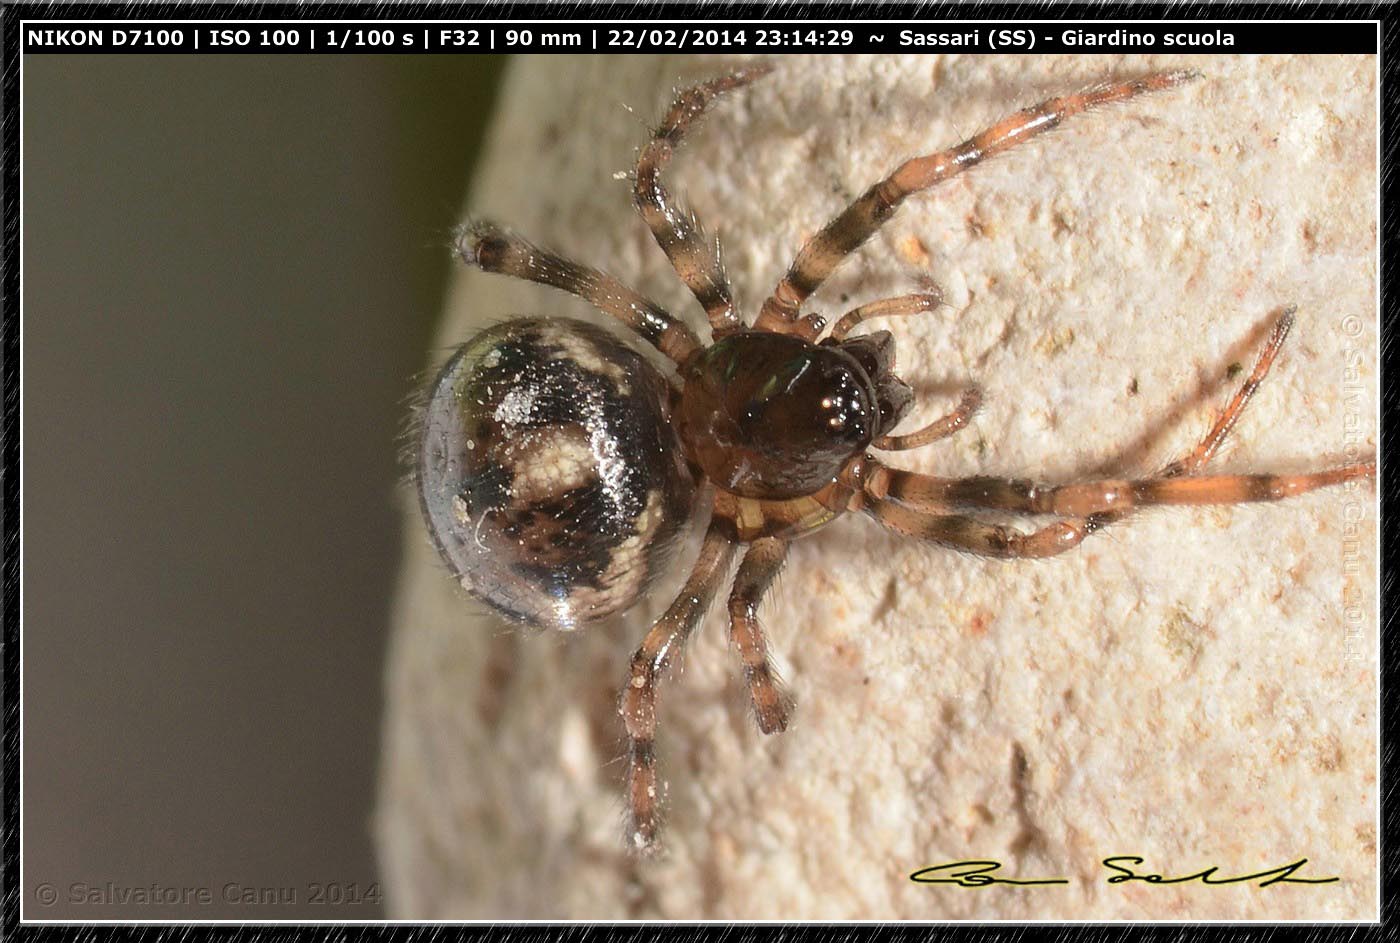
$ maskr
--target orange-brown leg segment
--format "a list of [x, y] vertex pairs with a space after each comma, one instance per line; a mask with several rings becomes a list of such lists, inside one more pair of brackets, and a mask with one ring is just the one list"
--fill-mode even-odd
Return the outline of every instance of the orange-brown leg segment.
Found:
[[1011, 527], [986, 523], [967, 516], [938, 514], [902, 506], [892, 501], [874, 500], [867, 507], [867, 512], [884, 526], [899, 533], [937, 543], [955, 549], [995, 558], [1044, 558], [1072, 549], [1100, 525], [1094, 520], [1059, 521], [1028, 534]]
[[1218, 505], [1280, 500], [1348, 481], [1375, 477], [1374, 460], [1317, 472], [1288, 475], [1271, 474], [1162, 477], [1138, 480], [1114, 479], [1048, 486], [1026, 480], [983, 477], [944, 479], [880, 466], [871, 469], [866, 492], [877, 501], [887, 501], [923, 513], [937, 513], [958, 508], [977, 508], [1081, 518], [1121, 514], [1142, 507], [1157, 505]]
[[707, 237], [694, 214], [676, 202], [660, 181], [660, 174], [688, 128], [720, 94], [747, 85], [771, 71], [771, 66], [760, 65], [692, 87], [680, 93], [639, 157], [634, 180], [634, 203], [680, 277], [704, 308], [716, 337], [742, 330], [744, 325], [734, 303], [732, 290], [724, 273], [717, 240]]
[[[1152, 505], [1229, 504], [1276, 500], [1351, 480], [1375, 477], [1374, 461], [1304, 475], [1240, 475], [1160, 478], [1137, 481], [1101, 481], [1054, 487], [1039, 486], [1025, 481], [988, 478], [938, 479], [879, 466], [870, 469], [866, 492], [866, 511], [883, 525], [902, 533], [991, 557], [1046, 557], [1075, 547], [1088, 535], [1121, 519], [1136, 508]], [[973, 507], [1036, 514], [1055, 514], [1069, 517], [1028, 534], [1009, 527], [988, 524], [969, 517], [940, 513], [957, 507]]]
[[729, 609], [731, 638], [739, 653], [760, 729], [767, 734], [780, 732], [786, 729], [792, 704], [769, 660], [766, 640], [757, 616], [758, 606], [782, 567], [786, 557], [787, 543], [776, 538], [764, 538], [751, 544], [740, 565], [728, 603]]
[[912, 433], [901, 435], [883, 435], [872, 442], [874, 448], [891, 451], [914, 449], [949, 436], [964, 428], [983, 403], [980, 388], [972, 387], [964, 391], [958, 405], [953, 411]]
[[1153, 505], [1189, 505], [1228, 504], [1278, 500], [1352, 480], [1374, 477], [1376, 468], [1374, 460], [1311, 473], [1288, 475], [1193, 475], [1215, 454], [1268, 373], [1293, 324], [1295, 308], [1289, 307], [1281, 314], [1247, 378], [1207, 434], [1188, 456], [1167, 466], [1157, 477], [1139, 480], [1115, 479], [1049, 486], [1023, 480], [983, 477], [944, 479], [891, 469], [872, 462], [865, 480], [866, 494], [931, 514], [955, 508], [980, 508], [1091, 519], [1091, 530], [1118, 520], [1138, 507]]
[[831, 338], [838, 341], [842, 340], [858, 325], [867, 320], [880, 317], [906, 316], [924, 313], [936, 309], [942, 302], [942, 294], [937, 292], [925, 292], [883, 299], [863, 305], [845, 313], [836, 323], [830, 334]]
[[1136, 80], [1104, 85], [1047, 101], [1014, 114], [951, 149], [908, 160], [846, 208], [803, 246], [787, 273], [764, 304], [754, 325], [759, 330], [788, 331], [796, 318], [801, 304], [822, 284], [837, 266], [890, 218], [907, 196], [937, 185], [987, 159], [1019, 145], [1082, 112], [1108, 103], [1123, 101], [1148, 92], [1172, 88], [1196, 76], [1194, 72], [1173, 70]]
[[[982, 555], [996, 557], [1046, 557], [1071, 549], [1092, 533], [1123, 518], [1134, 509], [1152, 505], [1215, 505], [1277, 500], [1352, 480], [1375, 477], [1374, 460], [1304, 475], [1239, 475], [1161, 478], [1136, 481], [1102, 481], [1047, 488], [1023, 481], [983, 478], [941, 481], [891, 469], [892, 477], [873, 486], [878, 490], [888, 489], [888, 497], [867, 496], [866, 511], [882, 524], [897, 531]], [[974, 507], [1037, 514], [1057, 514], [1069, 517], [1029, 534], [964, 516], [939, 513], [953, 507]]]
[[1210, 460], [1233, 428], [1240, 415], [1268, 373], [1295, 320], [1296, 306], [1291, 305], [1284, 309], [1272, 330], [1249, 376], [1226, 407], [1211, 429], [1187, 458], [1170, 464], [1161, 472], [1161, 477], [1173, 477], [1193, 474]]
[[736, 545], [712, 525], [706, 536], [697, 562], [681, 593], [664, 615], [654, 624], [632, 657], [627, 682], [620, 699], [619, 708], [628, 738], [626, 793], [629, 805], [628, 841], [635, 850], [644, 851], [653, 846], [657, 834], [659, 795], [654, 756], [657, 684], [665, 670], [674, 663], [692, 632], [707, 612], [733, 558]]

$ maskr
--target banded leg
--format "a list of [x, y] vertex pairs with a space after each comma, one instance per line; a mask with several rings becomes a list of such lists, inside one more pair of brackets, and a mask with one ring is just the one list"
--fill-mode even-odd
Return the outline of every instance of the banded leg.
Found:
[[891, 217], [898, 206], [910, 195], [943, 182], [985, 160], [1025, 142], [1077, 114], [1108, 103], [1127, 100], [1143, 93], [1172, 88], [1198, 75], [1189, 71], [1170, 71], [1131, 81], [1097, 86], [1072, 95], [1051, 99], [1012, 115], [953, 148], [904, 162], [888, 177], [870, 188], [806, 243], [761, 310], [754, 327], [761, 330], [787, 331], [797, 316], [800, 305], [824, 282], [836, 267]]
[[[1296, 305], [1289, 305], [1282, 311], [1262, 349], [1249, 376], [1207, 433], [1189, 455], [1168, 465], [1159, 473], [1158, 478], [1166, 479], [1193, 475], [1212, 458], [1232, 429], [1246, 406], [1265, 378], [1295, 321]], [[1129, 510], [1093, 516], [1098, 527], [1117, 522], [1129, 515]]]
[[866, 493], [877, 502], [888, 501], [919, 512], [936, 513], [957, 508], [978, 508], [1079, 518], [1098, 517], [1100, 527], [1128, 511], [1155, 505], [1219, 505], [1280, 500], [1357, 479], [1373, 478], [1376, 468], [1374, 460], [1311, 473], [1284, 475], [1269, 474], [1198, 476], [1167, 476], [1138, 480], [1114, 479], [1048, 486], [1024, 480], [977, 477], [962, 479], [942, 479], [882, 466], [870, 470]]
[[874, 463], [866, 476], [866, 494], [930, 512], [966, 507], [1077, 517], [1093, 517], [1099, 527], [1116, 521], [1141, 506], [1227, 504], [1277, 500], [1357, 479], [1374, 477], [1376, 468], [1374, 460], [1317, 472], [1291, 475], [1193, 475], [1216, 453], [1268, 373], [1293, 324], [1296, 308], [1290, 306], [1279, 316], [1249, 376], [1206, 435], [1186, 458], [1172, 463], [1154, 478], [1138, 480], [1114, 479], [1048, 486], [1024, 480], [983, 477], [944, 479], [893, 469]]
[[677, 599], [649, 631], [631, 660], [627, 683], [620, 698], [619, 709], [629, 741], [626, 791], [629, 805], [629, 839], [635, 849], [646, 850], [654, 844], [657, 832], [658, 791], [654, 757], [656, 686], [662, 674], [675, 660], [692, 632], [707, 612], [734, 555], [735, 545], [713, 525], [707, 533], [696, 565]]
[[463, 225], [457, 235], [457, 250], [463, 261], [484, 271], [503, 274], [560, 289], [583, 299], [602, 312], [615, 318], [639, 334], [679, 365], [701, 345], [695, 334], [658, 305], [637, 293], [610, 275], [546, 251], [486, 221], [474, 221]]
[[[1038, 491], [1026, 482], [991, 479], [970, 479], [950, 482], [954, 487], [943, 491], [926, 489], [913, 473], [896, 472], [897, 478], [886, 497], [868, 496], [865, 510], [880, 523], [892, 530], [984, 556], [1003, 558], [1052, 556], [1077, 546], [1085, 537], [1123, 518], [1134, 508], [1155, 504], [1228, 504], [1280, 499], [1323, 487], [1375, 475], [1374, 460], [1307, 475], [1282, 476], [1268, 475], [1240, 476], [1168, 477], [1137, 482], [1094, 482]], [[943, 515], [937, 511], [958, 505], [1027, 512], [1070, 515], [1070, 519], [1058, 521], [1030, 533], [960, 515]]]
[[751, 544], [740, 565], [729, 600], [730, 634], [743, 663], [744, 672], [760, 729], [767, 735], [786, 730], [791, 707], [791, 701], [769, 661], [765, 636], [757, 617], [758, 606], [784, 564], [788, 543], [776, 538], [764, 538]]
[[745, 328], [734, 303], [732, 289], [723, 271], [718, 240], [707, 237], [693, 213], [676, 202], [660, 181], [660, 172], [671, 157], [687, 129], [719, 95], [750, 83], [772, 71], [770, 66], [760, 65], [689, 88], [680, 93], [638, 159], [634, 183], [634, 203], [680, 277], [704, 308], [716, 338]]
[[953, 434], [962, 429], [982, 405], [982, 394], [979, 388], [971, 387], [964, 391], [958, 405], [953, 411], [912, 433], [901, 435], [884, 435], [874, 440], [871, 445], [878, 449], [892, 451], [917, 448]]

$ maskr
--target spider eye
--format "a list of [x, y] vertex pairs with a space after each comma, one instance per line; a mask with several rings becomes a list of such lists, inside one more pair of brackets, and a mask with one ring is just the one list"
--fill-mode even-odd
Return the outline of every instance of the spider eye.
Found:
[[875, 419], [874, 399], [870, 394], [870, 381], [853, 365], [837, 362], [826, 367], [822, 372], [821, 381], [822, 393], [817, 401], [816, 418], [818, 426], [824, 426], [835, 439], [846, 443], [864, 445], [870, 439]]
[[813, 345], [792, 336], [751, 333], [724, 339], [711, 347], [688, 368], [683, 405], [683, 433], [705, 473], [721, 487], [737, 494], [775, 499], [810, 494], [830, 483], [846, 462], [871, 442], [880, 418], [875, 388], [857, 360], [843, 350]]

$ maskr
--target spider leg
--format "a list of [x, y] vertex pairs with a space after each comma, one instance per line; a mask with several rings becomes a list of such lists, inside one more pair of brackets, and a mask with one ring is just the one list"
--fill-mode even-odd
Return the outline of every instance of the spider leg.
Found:
[[1280, 500], [1353, 480], [1375, 477], [1375, 460], [1309, 473], [1285, 475], [1276, 474], [1189, 476], [1170, 474], [1148, 479], [1108, 479], [1051, 486], [1020, 479], [985, 477], [945, 479], [869, 464], [866, 494], [877, 503], [887, 502], [927, 514], [957, 508], [978, 508], [1079, 518], [1099, 518], [1098, 527], [1114, 521], [1127, 512], [1151, 505], [1220, 505]]
[[934, 310], [942, 303], [942, 292], [927, 292], [883, 299], [860, 306], [845, 313], [836, 323], [829, 336], [836, 341], [843, 340], [853, 328], [866, 320], [879, 317], [915, 315]]
[[1268, 373], [1295, 320], [1296, 306], [1291, 305], [1284, 309], [1274, 326], [1250, 374], [1210, 430], [1189, 456], [1167, 466], [1161, 473], [1161, 477], [1174, 477], [1178, 475], [1191, 475], [1212, 458], [1232, 429], [1248, 403]]
[[706, 535], [697, 563], [680, 594], [667, 611], [651, 628], [631, 660], [627, 683], [620, 697], [619, 709], [628, 737], [627, 793], [629, 805], [629, 839], [636, 850], [647, 850], [654, 844], [657, 832], [658, 793], [654, 757], [656, 685], [664, 670], [673, 663], [693, 631], [708, 610], [734, 554], [735, 545], [713, 525]]
[[790, 268], [761, 309], [754, 326], [760, 330], [788, 332], [802, 302], [820, 286], [845, 257], [868, 239], [909, 195], [937, 185], [985, 160], [1023, 143], [1079, 113], [1112, 102], [1123, 101], [1147, 92], [1171, 88], [1197, 76], [1191, 71], [1169, 71], [1130, 81], [1096, 86], [1068, 96], [1051, 99], [1014, 114], [951, 149], [908, 160], [847, 207], [802, 247]]
[[953, 434], [962, 429], [982, 405], [982, 393], [978, 387], [970, 387], [964, 391], [958, 405], [953, 411], [912, 433], [901, 435], [885, 435], [873, 440], [872, 446], [879, 449], [893, 451], [917, 448]]
[[[1124, 517], [1135, 508], [1151, 505], [1230, 504], [1281, 499], [1354, 479], [1375, 477], [1375, 461], [1304, 475], [1241, 475], [1161, 478], [1138, 481], [1104, 481], [1045, 488], [1022, 481], [982, 478], [941, 480], [881, 467], [872, 475], [864, 509], [881, 524], [895, 531], [981, 555], [1000, 558], [1052, 556], [1077, 546], [1087, 536]], [[1059, 514], [1069, 517], [1028, 534], [1009, 527], [985, 523], [970, 517], [937, 513], [958, 505], [1037, 514]], [[888, 496], [877, 495], [889, 486]]]
[[1121, 519], [1135, 508], [1151, 505], [1187, 505], [1228, 504], [1278, 500], [1356, 479], [1375, 477], [1375, 460], [1309, 473], [1286, 475], [1193, 475], [1216, 453], [1268, 373], [1293, 324], [1295, 307], [1285, 309], [1275, 324], [1251, 372], [1204, 438], [1188, 456], [1167, 466], [1157, 477], [1137, 480], [1113, 479], [1048, 486], [1024, 480], [983, 477], [946, 480], [871, 464], [865, 478], [864, 490], [871, 496], [928, 511], [940, 511], [960, 506], [1093, 519], [1097, 528]]
[[888, 499], [878, 499], [866, 505], [867, 512], [883, 526], [902, 534], [932, 541], [941, 545], [983, 556], [999, 558], [1044, 558], [1072, 549], [1101, 525], [1093, 519], [1056, 522], [1028, 534], [1011, 527], [987, 523], [968, 516], [935, 514], [924, 509], [905, 506]]
[[634, 184], [635, 205], [678, 274], [705, 310], [716, 338], [745, 329], [734, 302], [732, 289], [723, 271], [718, 240], [708, 238], [693, 213], [678, 203], [661, 183], [660, 174], [688, 128], [719, 95], [750, 83], [771, 72], [771, 66], [759, 65], [681, 91], [651, 139], [641, 152], [637, 163]]
[[701, 346], [696, 334], [658, 305], [632, 290], [610, 275], [543, 250], [489, 222], [477, 220], [463, 225], [457, 234], [457, 250], [463, 261], [484, 271], [503, 274], [557, 288], [583, 299], [602, 312], [615, 318], [639, 334], [678, 364]]
[[769, 661], [765, 636], [757, 617], [757, 607], [785, 562], [788, 543], [776, 538], [764, 538], [751, 544], [740, 565], [728, 603], [731, 637], [739, 652], [760, 729], [765, 735], [786, 730], [792, 703]]

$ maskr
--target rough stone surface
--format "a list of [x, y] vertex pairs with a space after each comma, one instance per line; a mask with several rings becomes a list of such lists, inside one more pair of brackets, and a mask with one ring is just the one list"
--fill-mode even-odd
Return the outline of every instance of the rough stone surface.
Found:
[[[799, 707], [790, 731], [768, 739], [755, 730], [719, 610], [704, 625], [660, 702], [659, 764], [669, 788], [664, 856], [639, 862], [622, 853], [621, 742], [614, 701], [630, 652], [668, 596], [614, 624], [566, 638], [511, 633], [466, 600], [435, 559], [412, 504], [390, 664], [378, 841], [395, 918], [815, 918], [1374, 919], [1377, 912], [1377, 620], [1374, 488], [1365, 484], [1271, 505], [1149, 511], [1047, 562], [989, 562], [901, 538], [853, 516], [798, 544], [763, 617]], [[929, 318], [894, 323], [902, 372], [923, 396], [915, 421], [948, 409], [958, 388], [976, 380], [988, 399], [972, 426], [945, 443], [893, 457], [902, 465], [939, 474], [1004, 474], [1062, 482], [1100, 472], [1148, 472], [1188, 450], [1232, 392], [1231, 364], [1248, 367], [1275, 311], [1296, 302], [1299, 320], [1282, 356], [1213, 467], [1221, 471], [1304, 470], [1374, 453], [1377, 423], [1377, 68], [1374, 57], [898, 57], [784, 59], [774, 77], [723, 102], [677, 158], [668, 180], [724, 238], [729, 273], [750, 317], [805, 236], [902, 158], [949, 145], [1019, 107], [1099, 80], [1189, 64], [1204, 74], [1195, 84], [1084, 117], [907, 205], [813, 300], [828, 313], [937, 280], [950, 305]], [[726, 71], [732, 58], [552, 58], [515, 61], [469, 210], [617, 274], [699, 326], [701, 315], [632, 211], [624, 171], [675, 87]], [[465, 270], [454, 285], [440, 337], [444, 349], [500, 318], [533, 313], [587, 316], [584, 304], [547, 289]], [[1139, 855], [1146, 871], [1250, 873], [1309, 858], [1299, 876], [1342, 878], [1320, 886], [1106, 884], [1108, 855]], [[908, 874], [927, 865], [972, 858], [1001, 860], [1007, 876], [1068, 878], [1067, 886], [969, 889], [912, 884]]]

